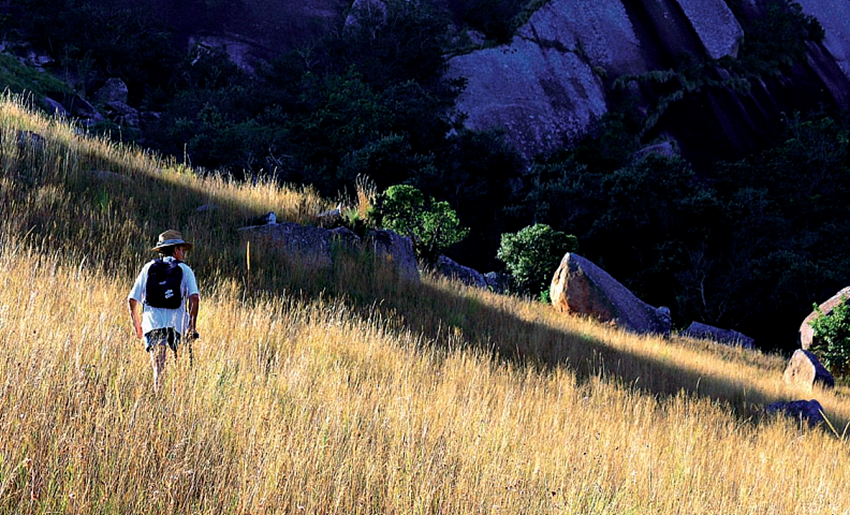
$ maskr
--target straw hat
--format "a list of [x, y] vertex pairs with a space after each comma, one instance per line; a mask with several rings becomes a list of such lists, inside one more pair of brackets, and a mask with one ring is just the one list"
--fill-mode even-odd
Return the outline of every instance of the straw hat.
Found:
[[187, 250], [193, 249], [193, 244], [184, 241], [181, 232], [174, 230], [167, 230], [159, 235], [157, 245], [151, 249], [157, 251], [163, 248], [178, 245], [182, 246]]

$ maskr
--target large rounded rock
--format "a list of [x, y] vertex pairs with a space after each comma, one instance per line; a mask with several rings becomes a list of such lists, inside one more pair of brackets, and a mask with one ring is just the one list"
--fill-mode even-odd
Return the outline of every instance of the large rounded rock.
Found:
[[454, 58], [449, 63], [449, 77], [463, 77], [468, 79], [468, 84], [458, 99], [458, 108], [467, 114], [466, 127], [475, 130], [505, 129], [505, 139], [528, 160], [540, 152], [550, 152], [562, 146], [564, 139], [573, 139], [582, 134], [591, 123], [607, 111], [603, 83], [588, 64], [573, 52], [564, 50], [557, 46], [543, 47], [539, 43], [518, 38], [513, 44], [484, 50]]
[[[799, 342], [802, 349], [809, 349], [815, 344], [814, 339], [814, 332], [811, 324], [817, 319], [818, 315], [817, 311], [812, 311], [804, 320], [799, 329]], [[850, 287], [845, 287], [828, 300], [820, 305], [819, 307], [824, 316], [829, 316], [837, 306], [841, 304], [846, 299], [850, 298]]]
[[603, 270], [588, 260], [574, 253], [567, 253], [562, 260], [554, 276], [550, 289], [550, 297], [555, 308], [560, 311], [590, 316], [602, 322], [613, 322], [627, 330], [638, 333], [669, 334], [671, 327], [669, 310], [653, 307], [637, 298], [634, 294]]
[[783, 375], [783, 379], [786, 384], [802, 386], [808, 389], [812, 389], [815, 384], [830, 388], [834, 387], [835, 382], [833, 377], [826, 368], [822, 365], [814, 354], [806, 350], [798, 349], [793, 354]]

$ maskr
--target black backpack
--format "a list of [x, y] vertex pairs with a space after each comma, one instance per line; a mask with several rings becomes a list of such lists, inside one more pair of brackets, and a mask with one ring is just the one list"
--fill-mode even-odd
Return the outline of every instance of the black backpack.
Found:
[[172, 309], [176, 309], [180, 308], [182, 302], [181, 285], [183, 274], [179, 261], [173, 260], [167, 262], [160, 259], [154, 260], [149, 268], [145, 296], [145, 303], [151, 307]]

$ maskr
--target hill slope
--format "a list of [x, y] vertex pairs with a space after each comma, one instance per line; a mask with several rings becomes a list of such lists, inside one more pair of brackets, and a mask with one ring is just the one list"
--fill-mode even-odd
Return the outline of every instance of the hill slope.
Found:
[[[317, 196], [263, 184], [252, 186], [197, 176], [180, 165], [77, 135], [64, 124], [47, 121], [7, 97], [0, 105], [0, 291], [0, 431], [0, 512], [384, 513], [843, 513], [850, 509], [846, 443], [827, 432], [803, 430], [790, 421], [758, 417], [758, 405], [778, 399], [816, 395], [840, 430], [850, 419], [846, 391], [805, 393], [786, 390], [780, 379], [783, 363], [778, 358], [687, 341], [636, 337], [583, 320], [555, 315], [547, 306], [477, 291], [426, 276], [421, 286], [403, 283], [366, 256], [342, 257], [332, 270], [317, 273], [253, 245], [250, 277], [236, 226], [248, 215], [274, 208], [286, 220], [304, 221], [324, 204]], [[197, 245], [188, 258], [201, 280], [202, 302], [195, 366], [190, 369], [184, 356], [169, 365], [164, 397], [152, 396], [148, 358], [128, 325], [124, 298], [137, 268], [149, 257], [148, 244], [166, 227], [178, 227]], [[38, 134], [20, 145], [22, 130]]]

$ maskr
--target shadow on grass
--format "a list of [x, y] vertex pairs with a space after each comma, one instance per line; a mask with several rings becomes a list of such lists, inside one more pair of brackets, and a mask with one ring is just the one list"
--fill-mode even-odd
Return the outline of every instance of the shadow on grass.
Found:
[[[154, 256], [150, 251], [158, 233], [172, 227], [179, 229], [196, 245], [186, 261], [194, 268], [203, 288], [223, 279], [243, 285], [246, 303], [259, 295], [279, 295], [283, 290], [308, 300], [322, 294], [340, 297], [365, 318], [379, 310], [402, 329], [423, 335], [433, 346], [446, 349], [461, 345], [495, 355], [499, 359], [545, 367], [568, 365], [582, 380], [603, 375], [657, 396], [672, 396], [682, 391], [726, 402], [739, 418], [748, 421], [759, 414], [761, 405], [783, 399], [768, 398], [739, 381], [703, 375], [675, 362], [675, 346], [671, 346], [670, 357], [656, 358], [630, 353], [583, 333], [553, 328], [543, 323], [526, 320], [507, 309], [495, 307], [465, 289], [442, 289], [428, 283], [405, 282], [368, 252], [353, 253], [337, 248], [335, 263], [330, 269], [312, 269], [259, 242], [255, 248], [252, 273], [248, 273], [245, 236], [237, 231], [247, 218], [272, 210], [283, 220], [304, 223], [320, 210], [319, 200], [296, 200], [280, 206], [244, 201], [230, 191], [206, 188], [205, 184], [174, 172], [161, 172], [148, 162], [141, 170], [128, 162], [95, 154], [79, 157], [75, 169], [62, 168], [63, 156], [79, 151], [62, 142], [47, 152], [25, 154], [16, 168], [17, 189], [6, 191], [3, 201], [16, 200], [19, 204], [11, 230], [28, 234], [29, 242], [55, 250], [66, 249], [72, 259], [86, 258], [86, 266], [104, 269], [127, 279], [128, 287], [144, 262]], [[90, 173], [101, 169], [117, 176]], [[842, 427], [849, 421], [837, 420], [836, 426]]]

